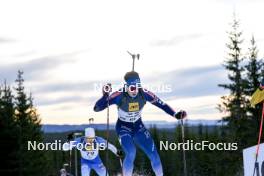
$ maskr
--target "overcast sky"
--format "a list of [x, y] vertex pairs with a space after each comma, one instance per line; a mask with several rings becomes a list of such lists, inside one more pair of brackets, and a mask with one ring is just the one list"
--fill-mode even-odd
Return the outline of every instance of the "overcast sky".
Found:
[[[219, 119], [223, 114], [219, 113], [216, 107], [220, 100], [220, 96], [227, 93], [216, 85], [227, 81], [225, 71], [222, 66], [226, 53], [225, 44], [228, 40], [226, 32], [230, 29], [229, 24], [232, 20], [234, 10], [240, 20], [244, 38], [243, 53], [246, 54], [252, 33], [255, 37], [260, 51], [259, 56], [263, 58], [264, 44], [264, 26], [262, 22], [264, 1], [258, 0], [242, 0], [238, 1], [226, 0], [185, 0], [175, 1], [157, 0], [153, 1], [137, 0], [129, 1], [125, 0], [97, 1], [80, 0], [76, 1], [62, 0], [29, 1], [25, 0], [15, 1], [0, 1], [0, 81], [7, 79], [9, 83], [13, 83], [18, 69], [22, 69], [25, 73], [25, 77], [27, 90], [32, 92], [43, 123], [48, 124], [74, 124], [87, 123], [88, 118], [94, 117], [96, 124], [105, 122], [106, 112], [95, 113], [92, 109], [101, 92], [94, 91], [94, 84], [110, 82], [120, 84], [123, 80], [123, 75], [130, 70], [132, 61], [126, 51], [129, 51], [142, 54], [140, 60], [136, 62], [136, 69], [140, 74], [143, 84], [158, 86], [163, 85], [171, 85], [172, 91], [168, 93], [158, 93], [159, 96], [176, 110], [183, 109], [187, 110], [190, 119]], [[143, 120], [161, 120], [174, 121], [174, 119], [153, 106], [149, 105], [144, 109]], [[111, 123], [117, 120], [116, 107], [111, 107]]]

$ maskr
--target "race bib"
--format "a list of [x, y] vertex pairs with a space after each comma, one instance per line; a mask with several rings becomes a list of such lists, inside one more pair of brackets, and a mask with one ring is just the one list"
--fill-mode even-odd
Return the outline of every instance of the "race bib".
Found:
[[139, 111], [139, 103], [137, 102], [133, 102], [135, 103], [129, 103], [129, 112]]

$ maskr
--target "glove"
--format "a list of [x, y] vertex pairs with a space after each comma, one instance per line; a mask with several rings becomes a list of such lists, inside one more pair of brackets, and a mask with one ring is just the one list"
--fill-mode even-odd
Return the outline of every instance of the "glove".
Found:
[[181, 110], [175, 114], [175, 118], [180, 119], [184, 119], [187, 115], [186, 111], [182, 110]]
[[67, 140], [70, 141], [74, 138], [73, 135], [73, 133], [71, 133], [67, 135]]
[[111, 83], [107, 83], [107, 84], [103, 86], [102, 90], [103, 96], [109, 96], [109, 95], [112, 90]]
[[124, 152], [121, 150], [117, 150], [117, 154], [116, 155], [120, 158], [122, 158], [124, 156]]

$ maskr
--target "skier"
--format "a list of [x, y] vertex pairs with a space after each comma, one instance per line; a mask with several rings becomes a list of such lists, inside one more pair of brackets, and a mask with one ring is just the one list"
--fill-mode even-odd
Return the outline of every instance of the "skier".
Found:
[[123, 88], [113, 93], [109, 96], [110, 88], [108, 84], [103, 87], [103, 95], [96, 103], [94, 107], [94, 111], [98, 112], [103, 110], [109, 105], [115, 104], [118, 108], [118, 119], [116, 125], [116, 131], [118, 135], [122, 148], [125, 153], [125, 157], [123, 163], [123, 172], [124, 176], [131, 176], [133, 172], [134, 162], [136, 154], [136, 148], [135, 144], [139, 146], [149, 158], [151, 162], [152, 168], [154, 171], [156, 176], [163, 176], [163, 171], [161, 162], [156, 147], [152, 138], [149, 132], [145, 127], [141, 119], [141, 113], [144, 106], [147, 101], [158, 107], [170, 115], [179, 119], [185, 118], [187, 115], [185, 111], [176, 112], [154, 94], [153, 93], [142, 88], [140, 84], [140, 80], [139, 76], [137, 72], [132, 71], [125, 74], [124, 78], [126, 83]]
[[[85, 136], [80, 137], [75, 139], [74, 141], [70, 141], [70, 142], [63, 145], [63, 150], [65, 151], [70, 150], [75, 147], [81, 147], [80, 151], [81, 155], [81, 175], [84, 176], [90, 176], [90, 172], [93, 168], [99, 176], [106, 176], [106, 169], [99, 156], [99, 150], [101, 149], [105, 149], [106, 147], [106, 140], [100, 137], [96, 136], [95, 135], [95, 130], [92, 128], [86, 128], [85, 131]], [[123, 154], [121, 150], [117, 150], [115, 146], [110, 143], [108, 143], [108, 149], [112, 151], [117, 157], [122, 157]]]

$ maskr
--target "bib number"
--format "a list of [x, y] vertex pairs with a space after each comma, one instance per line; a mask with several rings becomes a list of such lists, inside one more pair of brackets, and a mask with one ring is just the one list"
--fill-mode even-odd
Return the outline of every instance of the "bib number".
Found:
[[139, 111], [139, 103], [137, 102], [133, 102], [135, 103], [129, 103], [129, 112]]

